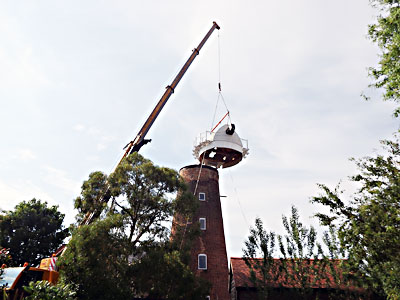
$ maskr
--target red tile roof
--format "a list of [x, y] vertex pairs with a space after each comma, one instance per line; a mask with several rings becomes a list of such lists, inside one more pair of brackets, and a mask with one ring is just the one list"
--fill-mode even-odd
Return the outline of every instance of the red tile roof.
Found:
[[[355, 288], [342, 284], [335, 283], [333, 275], [328, 266], [325, 267], [323, 271], [316, 271], [315, 269], [324, 266], [323, 261], [310, 259], [311, 260], [302, 261], [301, 264], [293, 260], [273, 259], [273, 263], [266, 280], [270, 287], [302, 288], [301, 280], [306, 280], [307, 287], [316, 288], [350, 289], [355, 291]], [[243, 258], [233, 257], [231, 259], [231, 268], [234, 282], [236, 287], [254, 287], [253, 283], [250, 279], [250, 269]], [[340, 280], [342, 278], [341, 267], [342, 260], [329, 260], [333, 263], [333, 267]], [[248, 259], [249, 263], [254, 264], [261, 264], [263, 259]], [[260, 271], [256, 273], [257, 279], [261, 280], [263, 278]], [[308, 271], [308, 277], [299, 275], [302, 269], [304, 273]], [[283, 265], [286, 264], [289, 274], [286, 274], [283, 270]]]

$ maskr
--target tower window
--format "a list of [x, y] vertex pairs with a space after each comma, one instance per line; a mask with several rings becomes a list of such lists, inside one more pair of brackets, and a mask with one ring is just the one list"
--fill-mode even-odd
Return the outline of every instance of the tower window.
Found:
[[199, 218], [200, 228], [202, 230], [206, 230], [206, 218]]
[[205, 193], [201, 193], [203, 192], [199, 193], [199, 200], [201, 201], [205, 201], [206, 200], [206, 196]]
[[198, 269], [203, 270], [207, 270], [207, 255], [205, 254], [199, 254], [198, 257]]

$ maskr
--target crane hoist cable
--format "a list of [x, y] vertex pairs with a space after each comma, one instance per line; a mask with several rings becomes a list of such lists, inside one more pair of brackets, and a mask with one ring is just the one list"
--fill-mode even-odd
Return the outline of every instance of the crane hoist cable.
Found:
[[[231, 121], [230, 112], [226, 104], [226, 102], [224, 98], [222, 93], [221, 74], [221, 55], [220, 38], [220, 34], [218, 31], [218, 95], [216, 103], [212, 121], [211, 126], [211, 132], [213, 132], [223, 120], [227, 117], [228, 117], [228, 124], [231, 124]], [[218, 123], [214, 126], [215, 118], [217, 113], [219, 102], [220, 98], [221, 99], [225, 107], [226, 111], [226, 113]]]
[[[222, 99], [222, 101], [224, 105], [226, 110], [226, 115], [222, 118], [223, 120], [226, 116], [227, 114], [229, 123], [231, 123], [230, 112], [227, 106], [224, 98], [221, 91], [219, 91], [218, 94], [216, 105], [214, 110], [213, 119], [211, 125], [211, 131], [212, 131], [218, 126], [214, 126], [215, 122], [215, 118], [218, 110], [219, 99]], [[220, 124], [222, 120], [219, 123], [218, 121], [218, 125]]]

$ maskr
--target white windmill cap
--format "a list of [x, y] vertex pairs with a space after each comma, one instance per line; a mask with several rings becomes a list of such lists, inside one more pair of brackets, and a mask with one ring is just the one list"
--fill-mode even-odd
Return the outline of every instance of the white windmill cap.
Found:
[[[193, 153], [196, 158], [202, 163], [203, 160], [204, 164], [216, 167], [229, 167], [237, 164], [248, 154], [247, 141], [241, 139], [235, 130], [235, 126], [233, 125], [223, 125], [215, 132], [207, 132], [203, 134], [197, 139]], [[242, 146], [245, 141], [246, 147]]]

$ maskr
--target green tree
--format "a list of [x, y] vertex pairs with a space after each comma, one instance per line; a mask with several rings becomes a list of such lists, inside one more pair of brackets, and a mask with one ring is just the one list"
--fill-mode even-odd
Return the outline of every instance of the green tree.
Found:
[[325, 185], [320, 185], [322, 193], [311, 200], [315, 203], [319, 203], [329, 208], [330, 212], [326, 214], [321, 213], [317, 214], [322, 224], [331, 226], [336, 228], [341, 247], [348, 252], [348, 275], [352, 277], [353, 283], [357, 280], [360, 285], [386, 297], [390, 299], [400, 299], [400, 293], [400, 168], [400, 147], [397, 137], [395, 141], [381, 141], [386, 153], [354, 160], [359, 170], [358, 174], [351, 177], [352, 181], [356, 183], [359, 188], [354, 194], [347, 196], [348, 200], [344, 200], [344, 193], [339, 186], [332, 190]]
[[[389, 100], [400, 101], [400, 17], [400, 0], [370, 0], [372, 6], [377, 8], [380, 12], [376, 23], [369, 26], [369, 30], [368, 32], [369, 38], [379, 46], [381, 50], [380, 59], [378, 66], [370, 68], [369, 74], [373, 79], [374, 81], [371, 86], [384, 89], [384, 99]], [[399, 116], [400, 112], [400, 108], [398, 108], [394, 112], [395, 116]]]
[[317, 241], [317, 234], [313, 226], [307, 228], [299, 219], [298, 209], [292, 205], [292, 209], [290, 219], [283, 215], [282, 219], [286, 234], [283, 236], [278, 236], [279, 248], [283, 259], [284, 271], [286, 274], [286, 280], [289, 285], [294, 285], [300, 294], [305, 295], [312, 293], [312, 289], [319, 280], [323, 279], [328, 280], [325, 256], [320, 245]]
[[100, 215], [107, 207], [107, 202], [101, 201], [103, 196], [107, 193], [109, 194], [107, 183], [107, 176], [100, 171], [96, 171], [91, 173], [88, 180], [84, 181], [81, 190], [81, 195], [75, 199], [74, 204], [75, 208], [79, 211], [78, 215], [76, 216], [78, 223], [81, 222], [84, 217], [87, 213], [92, 213], [96, 215]]
[[50, 256], [62, 243], [64, 239], [68, 236], [68, 229], [63, 228], [63, 223], [64, 215], [58, 211], [58, 206], [54, 206], [48, 207], [47, 202], [42, 202], [39, 200], [33, 199], [29, 201], [24, 201], [18, 204], [13, 211], [2, 211], [0, 218], [0, 243], [3, 247], [8, 248], [14, 265], [21, 265], [26, 262], [34, 265], [39, 263], [42, 258]]
[[[108, 176], [97, 172], [90, 175], [88, 180], [83, 183], [81, 195], [77, 198], [75, 204], [81, 216], [95, 208], [99, 211], [105, 209], [97, 220], [91, 224], [82, 226], [74, 230], [65, 255], [61, 259], [61, 275], [66, 281], [77, 285], [79, 299], [126, 299], [133, 296], [150, 296], [156, 299], [162, 298], [185, 299], [203, 299], [207, 292], [207, 286], [198, 281], [190, 271], [185, 261], [185, 253], [169, 239], [170, 226], [174, 212], [189, 216], [195, 211], [197, 202], [189, 191], [177, 172], [171, 169], [156, 166], [150, 161], [135, 153], [125, 159], [115, 172]], [[106, 189], [110, 193], [112, 206], [108, 207], [98, 201]], [[180, 191], [177, 198], [176, 191]]]
[[260, 219], [256, 218], [255, 227], [251, 229], [249, 239], [245, 242], [244, 259], [250, 270], [250, 281], [257, 287], [260, 298], [267, 299], [269, 294], [273, 288], [285, 286], [289, 286], [299, 294], [303, 296], [310, 294], [317, 281], [323, 279], [328, 281], [331, 277], [329, 275], [328, 261], [325, 256], [320, 245], [316, 240], [317, 236], [315, 229], [311, 226], [308, 228], [300, 222], [297, 208], [292, 205], [292, 212], [290, 218], [282, 215], [282, 221], [286, 232], [285, 236], [277, 235], [280, 259], [274, 259], [276, 240], [274, 232], [266, 232]]
[[114, 299], [128, 299], [131, 294], [129, 278], [128, 274], [130, 267], [128, 259], [129, 255], [129, 243], [124, 237], [122, 221], [118, 216], [114, 216], [99, 220], [87, 226], [82, 226], [72, 232], [72, 237], [68, 244], [66, 253], [60, 259], [59, 263], [61, 267], [60, 273], [62, 277], [67, 283], [71, 283], [77, 286], [79, 299]]
[[76, 300], [76, 293], [71, 286], [60, 283], [56, 285], [53, 285], [47, 281], [39, 281], [37, 282], [30, 282], [29, 285], [24, 287], [24, 291], [29, 295], [23, 299], [30, 300]]
[[203, 279], [194, 276], [182, 255], [181, 251], [169, 249], [167, 252], [165, 247], [159, 247], [154, 249], [141, 259], [140, 263], [135, 265], [135, 283], [142, 296], [147, 296], [151, 299], [205, 299], [211, 285]]
[[243, 250], [243, 258], [250, 271], [250, 280], [257, 289], [259, 299], [267, 299], [271, 288], [271, 282], [279, 282], [278, 280], [280, 272], [279, 265], [275, 263], [274, 256], [276, 239], [274, 232], [266, 232], [263, 226], [263, 224], [260, 218], [256, 218], [254, 227], [250, 229], [250, 234], [247, 241], [245, 241], [245, 247]]

